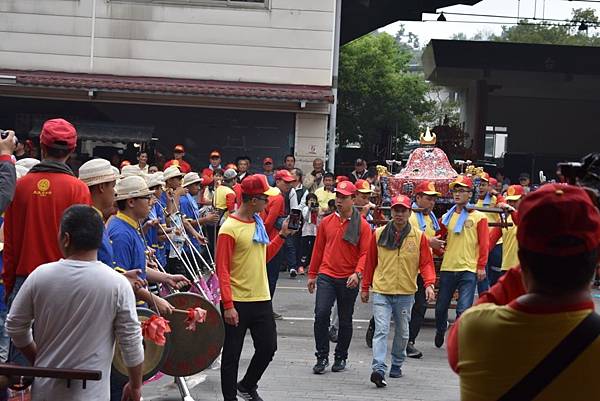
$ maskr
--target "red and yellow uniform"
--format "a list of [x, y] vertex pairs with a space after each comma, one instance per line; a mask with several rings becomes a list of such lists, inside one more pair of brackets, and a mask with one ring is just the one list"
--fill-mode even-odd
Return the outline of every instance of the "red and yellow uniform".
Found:
[[225, 185], [219, 185], [216, 189], [214, 194], [213, 203], [215, 208], [219, 210], [226, 210], [225, 215], [226, 217], [231, 213], [235, 212], [236, 198], [236, 194], [232, 189]]
[[217, 272], [220, 284], [222, 301], [225, 309], [233, 308], [233, 302], [246, 302], [267, 301], [271, 299], [269, 289], [266, 264], [279, 250], [284, 242], [279, 236], [275, 236], [269, 245], [258, 243], [253, 240], [256, 227], [254, 220], [246, 221], [231, 215], [222, 226], [219, 232], [216, 255]]
[[427, 238], [416, 226], [411, 226], [411, 231], [404, 240], [400, 248], [391, 250], [377, 244], [385, 227], [380, 227], [376, 229], [371, 241], [362, 283], [362, 291], [367, 292], [372, 283], [373, 291], [386, 295], [407, 295], [414, 294], [417, 290], [417, 276], [420, 272], [427, 287], [434, 284], [436, 278], [432, 255]]
[[190, 164], [184, 160], [183, 159], [179, 160], [175, 159], [173, 159], [166, 162], [163, 168], [165, 170], [169, 167], [173, 166], [177, 166], [181, 172], [186, 174], [190, 172], [191, 172], [192, 169]]
[[[452, 369], [460, 375], [461, 401], [497, 400], [537, 365], [544, 358], [593, 310], [594, 306], [592, 302], [576, 305], [533, 309], [514, 301], [505, 307], [489, 304], [478, 305], [463, 313], [457, 323], [452, 327], [448, 339], [448, 357]], [[597, 372], [590, 367], [596, 366], [600, 353], [600, 338], [597, 338], [587, 349], [534, 399], [538, 401], [589, 400], [597, 399], [597, 388], [592, 385], [597, 379]], [[510, 351], [507, 355], [507, 348], [502, 344], [510, 346]]]
[[487, 263], [489, 236], [488, 222], [484, 214], [477, 211], [471, 211], [465, 221], [461, 233], [455, 233], [454, 228], [459, 218], [460, 213], [453, 213], [451, 218], [447, 227], [440, 221], [441, 235], [446, 237], [447, 244], [441, 267], [441, 271], [470, 271], [474, 273], [478, 270], [484, 269]]
[[513, 267], [519, 265], [517, 235], [516, 212], [515, 212], [507, 218], [507, 222], [513, 224], [512, 226], [505, 228], [495, 227], [490, 230], [490, 242], [489, 240], [490, 247], [489, 251], [491, 252], [500, 237], [503, 243], [502, 254], [502, 259], [501, 270], [506, 271]]
[[[427, 237], [427, 238], [431, 238], [435, 237], [437, 233], [434, 227], [434, 224], [430, 215], [423, 215], [424, 220], [426, 224], [426, 227], [424, 233]], [[419, 223], [417, 218], [416, 213], [413, 212], [409, 218], [409, 223], [410, 223], [412, 227], [419, 228]]]
[[269, 197], [267, 206], [264, 211], [261, 215], [264, 221], [265, 227], [270, 239], [277, 234], [278, 230], [275, 226], [278, 219], [281, 217], [285, 216], [285, 201], [283, 193], [278, 195]]
[[59, 260], [62, 256], [57, 241], [60, 222], [64, 210], [75, 204], [91, 204], [91, 195], [86, 184], [74, 177], [66, 165], [62, 168], [56, 163], [49, 165], [43, 162], [36, 166], [26, 175], [18, 180], [13, 201], [5, 212], [5, 241], [3, 257], [4, 261], [4, 267], [3, 276], [6, 290], [6, 294], [10, 294], [17, 276], [25, 277], [35, 270], [39, 265]]
[[339, 214], [334, 213], [322, 220], [318, 228], [317, 234], [313, 250], [308, 276], [314, 279], [319, 273], [324, 274], [334, 278], [345, 278], [350, 276], [355, 273], [363, 273], [365, 266], [371, 238], [371, 229], [365, 218], [360, 218], [360, 235], [357, 246], [353, 245], [349, 242], [343, 239], [346, 230], [351, 219], [342, 219]]

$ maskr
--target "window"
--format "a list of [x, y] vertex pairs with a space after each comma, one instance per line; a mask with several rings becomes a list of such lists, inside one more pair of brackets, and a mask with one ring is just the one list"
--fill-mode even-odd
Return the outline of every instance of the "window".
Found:
[[126, 2], [147, 3], [162, 4], [185, 5], [212, 6], [217, 6], [237, 8], [268, 8], [268, 4], [270, 0], [113, 0], [113, 2]]
[[485, 141], [484, 152], [484, 156], [490, 158], [502, 158], [507, 151], [507, 147], [508, 131], [507, 127], [499, 126], [486, 126]]

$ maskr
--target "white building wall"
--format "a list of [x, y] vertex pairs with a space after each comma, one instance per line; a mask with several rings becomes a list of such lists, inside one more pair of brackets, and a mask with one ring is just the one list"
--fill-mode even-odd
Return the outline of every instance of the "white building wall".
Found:
[[302, 169], [305, 174], [312, 171], [312, 163], [315, 158], [320, 158], [325, 160], [327, 143], [326, 143], [328, 123], [328, 115], [311, 114], [303, 113], [296, 113], [296, 125], [294, 153], [296, 158], [296, 166]]
[[[243, 8], [177, 4], [145, 4], [141, 1], [116, 1], [96, 0], [96, 19], [92, 18], [92, 0], [1, 0], [0, 5], [0, 68], [141, 76], [148, 76], [286, 84], [331, 85], [333, 32], [335, 8], [335, 0], [267, 0], [268, 8]], [[91, 63], [92, 25], [95, 31], [93, 63]]]

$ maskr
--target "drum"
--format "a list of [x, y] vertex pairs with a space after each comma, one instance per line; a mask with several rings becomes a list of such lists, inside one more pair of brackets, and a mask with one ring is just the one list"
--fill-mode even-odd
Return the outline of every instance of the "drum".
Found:
[[207, 311], [206, 321], [197, 325], [195, 331], [186, 330], [186, 314], [174, 313], [169, 318], [171, 330], [170, 338], [171, 346], [166, 359], [160, 371], [172, 376], [179, 377], [190, 376], [200, 372], [209, 367], [220, 354], [224, 341], [224, 324], [220, 313], [214, 305], [199, 295], [192, 293], [183, 292], [169, 295], [164, 298], [177, 309], [186, 310], [190, 308], [200, 307]]
[[[142, 371], [144, 381], [149, 379], [159, 372], [167, 357], [170, 347], [170, 334], [165, 334], [167, 340], [164, 346], [160, 346], [151, 341], [143, 340], [144, 356]], [[122, 376], [123, 380], [128, 380], [128, 370], [122, 358], [121, 351], [117, 343], [112, 364], [112, 369], [113, 373], [119, 376]], [[145, 308], [137, 308], [138, 320], [142, 323], [147, 320], [156, 313], [149, 309]]]

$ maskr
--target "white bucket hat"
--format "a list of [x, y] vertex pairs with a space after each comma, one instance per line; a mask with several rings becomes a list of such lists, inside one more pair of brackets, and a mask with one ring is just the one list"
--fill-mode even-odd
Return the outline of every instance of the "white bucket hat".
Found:
[[201, 182], [204, 180], [195, 172], [190, 172], [185, 175], [183, 179], [183, 183], [182, 186], [185, 187], [195, 183]]
[[40, 163], [40, 160], [33, 158], [24, 158], [20, 160], [19, 160], [14, 164], [17, 166], [21, 166], [25, 168], [26, 168], [28, 172], [32, 167]]
[[177, 177], [183, 177], [185, 174], [181, 172], [177, 166], [172, 166], [168, 168], [163, 172], [164, 181], [165, 180], [166, 181], [169, 179]]
[[85, 183], [89, 187], [103, 183], [116, 181], [117, 177], [109, 161], [104, 159], [93, 159], [88, 161], [82, 165], [79, 170], [79, 179]]
[[150, 191], [146, 182], [143, 177], [137, 176], [130, 176], [119, 180], [116, 185], [115, 189], [117, 194], [115, 200], [121, 200], [142, 197], [148, 196], [154, 192]]
[[157, 186], [163, 186], [165, 183], [163, 177], [163, 173], [161, 172], [155, 172], [157, 173], [150, 174], [146, 176], [146, 179], [148, 187], [151, 188]]
[[125, 165], [121, 170], [121, 178], [123, 178], [131, 176], [138, 176], [142, 177], [144, 176], [144, 172], [136, 165]]

